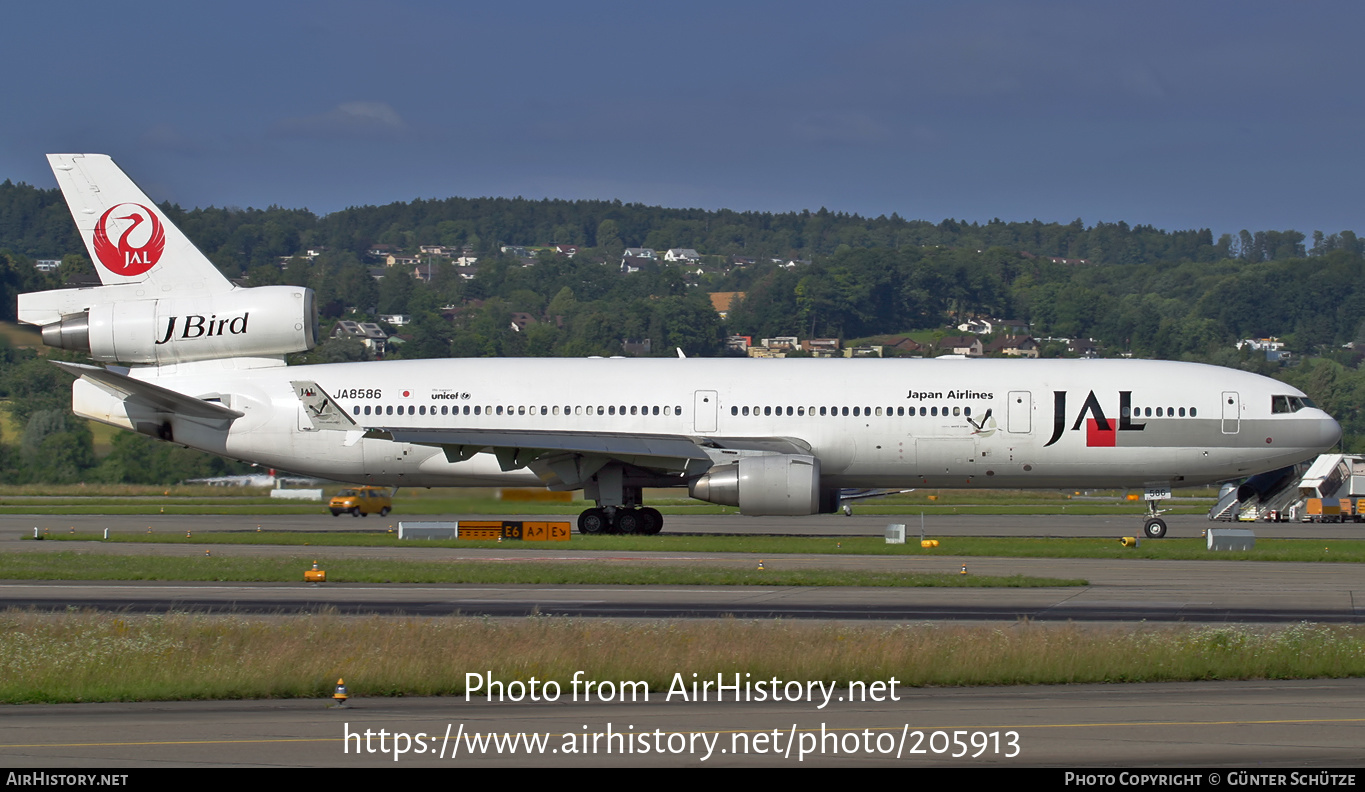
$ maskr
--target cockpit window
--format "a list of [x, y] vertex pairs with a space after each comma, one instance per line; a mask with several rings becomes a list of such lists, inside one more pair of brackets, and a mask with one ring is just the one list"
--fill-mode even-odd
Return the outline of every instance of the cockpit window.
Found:
[[1292, 413], [1307, 408], [1314, 408], [1317, 406], [1309, 399], [1304, 397], [1281, 395], [1276, 395], [1272, 397], [1272, 413], [1276, 414], [1283, 413]]

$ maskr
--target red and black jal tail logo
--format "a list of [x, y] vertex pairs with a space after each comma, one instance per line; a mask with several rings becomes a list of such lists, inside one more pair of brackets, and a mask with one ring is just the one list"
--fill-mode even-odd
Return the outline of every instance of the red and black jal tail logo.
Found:
[[[145, 206], [133, 203], [122, 203], [109, 208], [99, 219], [94, 229], [94, 247], [97, 258], [107, 270], [121, 276], [135, 276], [145, 273], [159, 262], [165, 248], [165, 232], [156, 214]], [[111, 232], [118, 235], [117, 243], [113, 242]]]

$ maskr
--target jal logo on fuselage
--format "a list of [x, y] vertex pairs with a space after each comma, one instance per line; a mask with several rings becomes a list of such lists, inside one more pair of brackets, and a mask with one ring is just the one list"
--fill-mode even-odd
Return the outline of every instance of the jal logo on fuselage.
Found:
[[[122, 276], [135, 276], [145, 273], [159, 261], [165, 248], [165, 231], [156, 214], [146, 206], [133, 203], [121, 203], [110, 208], [101, 216], [95, 225], [93, 243], [97, 259], [109, 271]], [[112, 240], [113, 234], [118, 234], [117, 243]]]
[[[184, 340], [231, 335], [241, 335], [247, 332], [249, 312], [234, 318], [219, 318], [214, 315], [207, 317], [200, 315], [172, 316], [167, 318], [167, 323], [161, 340], [154, 342], [158, 346], [174, 340]], [[178, 328], [180, 335], [176, 335]]]
[[[1078, 431], [1086, 423], [1086, 445], [1093, 447], [1116, 446], [1118, 431], [1143, 431], [1145, 423], [1138, 424], [1131, 421], [1131, 391], [1119, 391], [1119, 406], [1117, 426], [1107, 418], [1094, 392], [1090, 391], [1071, 426], [1071, 431]], [[1052, 446], [1060, 439], [1066, 428], [1067, 410], [1067, 391], [1054, 391], [1054, 416], [1052, 436], [1044, 447]]]

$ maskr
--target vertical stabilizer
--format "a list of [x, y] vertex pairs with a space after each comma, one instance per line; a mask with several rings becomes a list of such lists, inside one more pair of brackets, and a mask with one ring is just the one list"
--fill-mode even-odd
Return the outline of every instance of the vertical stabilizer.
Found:
[[228, 291], [234, 288], [217, 269], [106, 154], [48, 154], [49, 162], [100, 278], [104, 285], [139, 284], [147, 287], [147, 296], [164, 295], [174, 290], [179, 295]]

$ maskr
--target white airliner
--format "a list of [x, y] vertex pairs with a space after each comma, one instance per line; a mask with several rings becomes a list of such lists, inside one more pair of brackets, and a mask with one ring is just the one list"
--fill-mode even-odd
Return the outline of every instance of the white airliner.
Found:
[[49, 155], [49, 160], [104, 285], [19, 295], [19, 320], [41, 326], [47, 345], [86, 352], [106, 367], [57, 363], [75, 376], [72, 410], [83, 417], [222, 455], [308, 475], [352, 482], [410, 486], [543, 485], [556, 490], [581, 490], [598, 505], [580, 514], [579, 530], [656, 533], [663, 517], [640, 502], [644, 487], [687, 487], [694, 497], [760, 515], [802, 515], [836, 511], [842, 488], [1145, 488], [1148, 498], [1147, 536], [1166, 534], [1157, 506], [1171, 488], [1235, 479], [1291, 465], [1331, 448], [1342, 435], [1338, 424], [1297, 390], [1273, 379], [1213, 366], [1163, 361], [1063, 360], [448, 359], [285, 366], [284, 355], [316, 346], [318, 316], [312, 291], [294, 286], [235, 288], [106, 155]]

